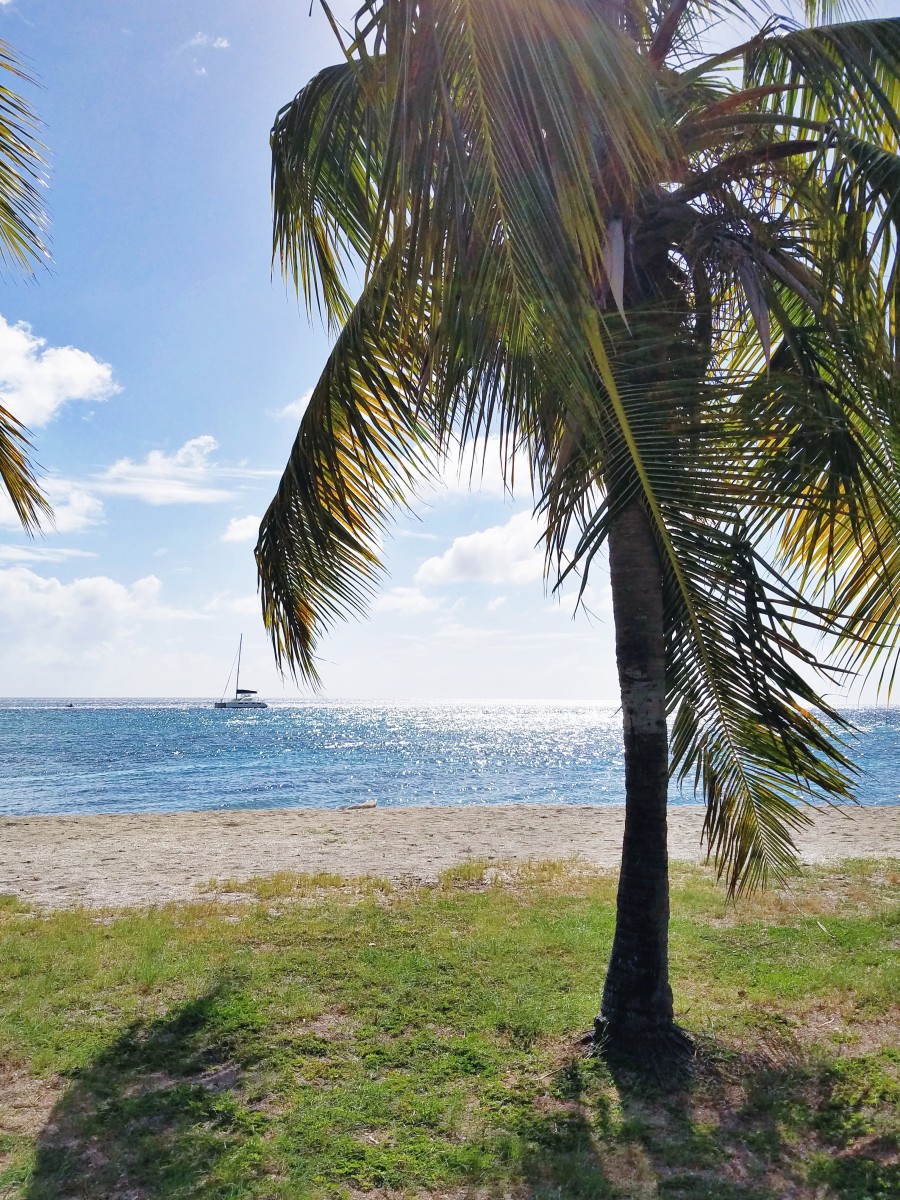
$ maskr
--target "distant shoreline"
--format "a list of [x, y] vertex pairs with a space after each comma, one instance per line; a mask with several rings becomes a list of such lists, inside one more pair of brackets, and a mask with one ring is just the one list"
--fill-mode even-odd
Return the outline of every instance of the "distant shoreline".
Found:
[[[452, 705], [467, 706], [550, 706], [592, 708], [606, 712], [616, 712], [621, 703], [614, 700], [601, 701], [590, 699], [517, 697], [481, 698], [452, 697], [448, 698], [329, 696], [306, 694], [289, 697], [267, 694], [262, 696], [270, 707], [322, 707], [348, 705], [387, 706], [427, 706], [436, 707]], [[72, 693], [53, 696], [32, 696], [0, 695], [0, 705], [44, 705], [63, 709], [69, 704], [86, 706], [173, 706], [212, 707], [220, 694], [186, 696], [152, 695], [80, 696]], [[834, 706], [840, 713], [900, 711], [900, 703], [841, 703]]]
[[[475, 858], [498, 862], [577, 858], [594, 867], [610, 869], [618, 865], [624, 810], [622, 805], [497, 804], [436, 807], [415, 806], [351, 811], [312, 809], [220, 810], [0, 818], [0, 893], [49, 907], [94, 906], [140, 906], [197, 899], [208, 880], [245, 879], [285, 871], [385, 877], [399, 884], [432, 883], [446, 869]], [[900, 857], [900, 805], [812, 809], [813, 824], [796, 838], [804, 862], [817, 862], [850, 857]], [[699, 839], [705, 813], [701, 806], [688, 804], [669, 807], [670, 855], [674, 861], [701, 861], [706, 857]]]

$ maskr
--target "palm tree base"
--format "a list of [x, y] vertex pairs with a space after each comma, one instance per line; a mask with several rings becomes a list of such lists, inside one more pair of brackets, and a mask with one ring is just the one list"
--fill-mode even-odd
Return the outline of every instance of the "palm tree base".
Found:
[[589, 1036], [595, 1053], [612, 1066], [625, 1068], [639, 1075], [661, 1078], [689, 1071], [696, 1057], [696, 1047], [688, 1033], [672, 1021], [655, 1025], [616, 1022], [600, 1014], [595, 1018], [593, 1032]]

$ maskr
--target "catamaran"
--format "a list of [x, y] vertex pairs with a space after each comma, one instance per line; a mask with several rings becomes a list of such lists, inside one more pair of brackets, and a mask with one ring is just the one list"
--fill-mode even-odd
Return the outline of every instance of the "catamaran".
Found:
[[[256, 698], [257, 694], [256, 689], [240, 688], [240, 667], [242, 644], [242, 636], [241, 634], [236, 660], [235, 693], [233, 698], [225, 699], [224, 692], [222, 698], [214, 703], [215, 709], [265, 709], [269, 706], [264, 702]], [[231, 678], [231, 673], [226, 684], [226, 692]]]

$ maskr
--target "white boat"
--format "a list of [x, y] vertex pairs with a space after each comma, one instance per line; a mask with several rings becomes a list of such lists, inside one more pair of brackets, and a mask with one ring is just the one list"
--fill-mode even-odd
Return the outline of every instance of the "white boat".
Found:
[[[236, 659], [235, 693], [233, 698], [227, 699], [223, 698], [215, 702], [214, 707], [218, 709], [237, 709], [241, 710], [254, 709], [265, 709], [269, 706], [264, 702], [255, 698], [257, 694], [256, 689], [240, 688], [240, 665], [242, 645], [242, 635], [241, 635]], [[229, 673], [229, 679], [226, 685], [226, 691], [231, 677]]]

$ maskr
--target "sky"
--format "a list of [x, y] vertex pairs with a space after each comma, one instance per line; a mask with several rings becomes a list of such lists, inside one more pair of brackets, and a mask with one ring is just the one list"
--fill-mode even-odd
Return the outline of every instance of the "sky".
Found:
[[[31, 541], [0, 496], [0, 636], [5, 696], [220, 696], [241, 634], [244, 640], [242, 683], [275, 700], [308, 694], [277, 672], [260, 616], [253, 551], [259, 520], [278, 482], [303, 406], [325, 360], [329, 342], [272, 269], [268, 135], [275, 113], [321, 68], [339, 59], [340, 51], [318, 5], [297, 0], [0, 0], [0, 37], [13, 45], [38, 83], [23, 89], [41, 117], [51, 164], [47, 197], [53, 263], [30, 280], [0, 276], [0, 398], [28, 426], [57, 523]], [[321, 671], [327, 698], [552, 699], [615, 705], [617, 694], [608, 578], [601, 563], [592, 573], [585, 611], [574, 612], [573, 595], [547, 593], [529, 494], [503, 495], [495, 446], [488, 444], [484, 482], [475, 493], [452, 471], [394, 523], [384, 546], [389, 575], [366, 620], [340, 627], [321, 645]], [[336, 12], [352, 13], [353, 0], [339, 0]]]
[[[242, 682], [275, 699], [305, 694], [276, 670], [259, 611], [253, 550], [258, 522], [278, 482], [306, 397], [324, 362], [329, 343], [272, 270], [268, 135], [275, 114], [317, 70], [339, 59], [340, 52], [320, 10], [303, 0], [160, 0], [152, 5], [128, 0], [8, 0], [0, 5], [0, 36], [14, 46], [40, 84], [25, 91], [43, 121], [51, 165], [48, 193], [53, 265], [31, 281], [0, 277], [0, 396], [29, 427], [57, 524], [32, 542], [22, 533], [8, 504], [0, 507], [0, 638], [4, 647], [2, 693], [8, 696], [218, 696], [224, 687], [241, 633], [244, 638]], [[503, 497], [497, 461], [490, 455], [484, 485], [474, 497], [453, 473], [397, 521], [384, 547], [390, 575], [367, 620], [340, 628], [322, 646], [322, 676], [328, 697], [570, 699], [614, 703], [616, 689], [607, 582], [597, 577], [588, 616], [546, 593], [529, 496]]]

